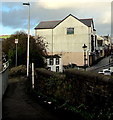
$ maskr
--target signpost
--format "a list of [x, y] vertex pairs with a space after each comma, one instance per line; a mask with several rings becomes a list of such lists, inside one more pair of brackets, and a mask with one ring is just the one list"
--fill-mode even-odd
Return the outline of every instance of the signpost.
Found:
[[16, 49], [16, 59], [15, 66], [17, 66], [17, 49], [18, 39], [15, 39]]

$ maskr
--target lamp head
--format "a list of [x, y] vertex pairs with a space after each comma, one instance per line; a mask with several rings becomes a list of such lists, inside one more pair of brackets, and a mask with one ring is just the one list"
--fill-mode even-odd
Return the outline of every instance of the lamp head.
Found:
[[23, 5], [30, 5], [30, 3], [23, 3]]
[[85, 44], [81, 47], [85, 50], [87, 49], [87, 46]]

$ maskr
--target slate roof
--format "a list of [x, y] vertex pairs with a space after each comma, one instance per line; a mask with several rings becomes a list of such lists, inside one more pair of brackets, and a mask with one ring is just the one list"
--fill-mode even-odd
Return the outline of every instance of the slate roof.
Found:
[[44, 57], [48, 58], [62, 58], [58, 55], [57, 54], [53, 55], [48, 55]]
[[91, 23], [93, 22], [93, 19], [91, 18], [87, 19], [79, 19], [80, 21], [89, 27], [91, 27]]
[[55, 27], [57, 27], [55, 26], [61, 22], [61, 20], [58, 21], [43, 21], [38, 24], [35, 29], [51, 29]]
[[[88, 19], [79, 19], [72, 15], [71, 14], [69, 15], [65, 18], [63, 20], [53, 21], [43, 21], [38, 24], [35, 28], [36, 29], [53, 29], [54, 28], [63, 21], [69, 16], [71, 15], [71, 16], [72, 16], [84, 24], [89, 27], [91, 27], [91, 23], [93, 23], [93, 19], [92, 18]], [[94, 25], [93, 26], [94, 28]]]

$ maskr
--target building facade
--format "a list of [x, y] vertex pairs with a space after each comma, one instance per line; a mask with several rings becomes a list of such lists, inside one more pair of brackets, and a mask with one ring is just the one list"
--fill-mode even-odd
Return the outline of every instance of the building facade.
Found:
[[97, 59], [99, 59], [105, 56], [104, 42], [104, 38], [98, 35], [97, 38], [97, 44], [96, 51]]
[[111, 53], [112, 46], [111, 48], [112, 44], [111, 43], [111, 38], [108, 34], [107, 36], [101, 36], [104, 40], [104, 48], [105, 56], [109, 56]]
[[70, 14], [65, 18], [63, 20], [53, 21], [48, 21], [40, 22], [35, 28], [35, 37], [40, 36], [42, 36], [44, 40], [44, 41], [48, 43], [48, 46], [47, 51], [48, 55], [53, 55], [57, 54], [57, 55], [61, 56], [63, 65], [67, 65], [71, 63], [74, 64], [75, 64], [78, 66], [84, 66], [84, 51], [82, 47], [85, 44], [87, 46], [86, 55], [86, 62], [88, 66], [92, 65], [94, 60], [95, 60], [95, 50], [97, 42], [96, 31], [94, 27], [93, 19], [92, 18], [88, 19], [79, 19], [74, 16]]
[[48, 55], [50, 56], [46, 56], [47, 69], [51, 71], [58, 72], [63, 72], [62, 59], [60, 56], [56, 55]]

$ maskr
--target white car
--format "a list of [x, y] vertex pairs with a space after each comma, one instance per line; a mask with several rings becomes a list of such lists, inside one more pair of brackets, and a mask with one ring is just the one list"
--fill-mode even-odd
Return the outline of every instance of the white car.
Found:
[[103, 69], [103, 71], [97, 72], [100, 74], [107, 75], [111, 76], [111, 72], [112, 74], [111, 70], [107, 69]]
[[105, 70], [104, 73], [104, 75], [111, 75], [111, 71], [109, 70]]
[[104, 76], [104, 72], [102, 71], [97, 72], [100, 74], [103, 74]]

